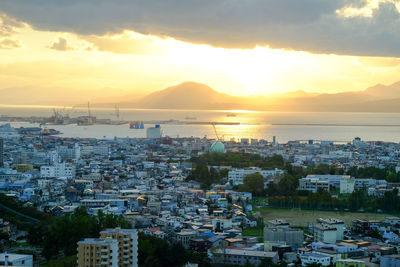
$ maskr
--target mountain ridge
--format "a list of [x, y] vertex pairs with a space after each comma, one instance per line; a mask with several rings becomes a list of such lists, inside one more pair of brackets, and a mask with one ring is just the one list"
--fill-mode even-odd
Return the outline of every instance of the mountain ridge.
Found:
[[[114, 96], [111, 89], [105, 94], [100, 95], [93, 94], [93, 90], [68, 90], [64, 88], [46, 88], [36, 89], [32, 87], [6, 88], [0, 90], [0, 104], [43, 105], [63, 105], [86, 106], [86, 101], [79, 100], [81, 104], [77, 103], [77, 95], [82, 99], [88, 99], [93, 107], [113, 107], [117, 104], [122, 108], [180, 109], [211, 109], [220, 110], [239, 109], [269, 111], [313, 112], [343, 112], [349, 111], [360, 112], [393, 112], [400, 113], [400, 81], [387, 85], [379, 84], [369, 87], [362, 91], [355, 91], [335, 93], [312, 93], [300, 90], [279, 94], [274, 94], [267, 96], [234, 96], [219, 92], [202, 83], [189, 81], [144, 95], [134, 93], [123, 96]], [[47, 103], [42, 99], [48, 99]]]

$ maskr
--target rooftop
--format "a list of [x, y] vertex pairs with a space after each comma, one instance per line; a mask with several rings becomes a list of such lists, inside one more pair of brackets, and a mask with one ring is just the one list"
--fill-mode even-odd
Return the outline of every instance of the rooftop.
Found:
[[119, 243], [114, 239], [108, 238], [102, 239], [104, 238], [87, 238], [78, 242], [78, 246], [80, 244], [91, 244], [96, 245], [94, 244], [103, 245], [108, 245], [114, 243]]

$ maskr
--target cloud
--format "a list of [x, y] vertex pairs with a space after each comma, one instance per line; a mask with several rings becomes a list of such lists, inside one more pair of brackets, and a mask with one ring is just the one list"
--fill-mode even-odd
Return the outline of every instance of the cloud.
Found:
[[66, 51], [71, 49], [71, 48], [67, 46], [67, 40], [64, 38], [60, 38], [62, 37], [58, 38], [58, 40], [54, 42], [50, 48], [55, 50], [62, 51]]
[[18, 40], [8, 39], [1, 39], [0, 42], [0, 49], [12, 49], [21, 47], [20, 42]]
[[71, 32], [83, 35], [101, 35], [121, 33], [125, 30], [160, 36], [168, 36], [181, 40], [197, 43], [204, 43], [219, 47], [234, 48], [248, 48], [267, 45], [271, 47], [307, 51], [318, 53], [328, 53], [371, 56], [389, 56], [400, 57], [400, 15], [398, 9], [400, 5], [398, 0], [372, 0], [378, 4], [371, 5], [371, 0], [251, 0], [178, 0], [113, 0], [75, 0], [65, 1], [43, 0], [3, 0], [0, 9], [16, 19], [29, 23], [37, 29], [45, 30]]
[[163, 43], [157, 38], [150, 36], [141, 35], [133, 32], [129, 32], [125, 31], [124, 33], [117, 35], [110, 35], [102, 36], [93, 35], [85, 36], [80, 36], [80, 38], [92, 44], [92, 48], [96, 49], [100, 51], [106, 51], [115, 53], [120, 54], [139, 54], [143, 55], [156, 54], [160, 54], [164, 53], [168, 50]]
[[17, 19], [12, 18], [1, 12], [1, 9], [0, 11], [0, 36], [2, 37], [6, 37], [10, 36], [15, 33], [16, 33], [17, 29], [20, 28], [24, 26], [22, 22], [15, 20]]

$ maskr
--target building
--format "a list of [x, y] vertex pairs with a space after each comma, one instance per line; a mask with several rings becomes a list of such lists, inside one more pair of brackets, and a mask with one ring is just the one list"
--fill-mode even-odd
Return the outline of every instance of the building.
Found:
[[256, 168], [251, 168], [247, 169], [235, 169], [228, 172], [228, 181], [234, 185], [239, 185], [243, 184], [243, 180], [245, 176], [260, 172], [260, 169]]
[[380, 261], [380, 266], [383, 267], [396, 267], [400, 266], [400, 255], [383, 255], [385, 256], [381, 256]]
[[196, 231], [183, 231], [175, 233], [175, 237], [174, 238], [176, 242], [178, 242], [182, 243], [183, 246], [187, 249], [189, 248], [192, 240], [196, 239], [196, 235], [197, 235]]
[[347, 177], [343, 177], [340, 181], [340, 194], [350, 194], [354, 192], [355, 186], [355, 178]]
[[223, 143], [219, 141], [217, 141], [213, 143], [210, 148], [210, 152], [215, 153], [225, 153], [225, 147]]
[[306, 266], [310, 264], [319, 264], [323, 266], [327, 266], [330, 265], [330, 257], [328, 256], [323, 255], [315, 253], [307, 253], [300, 255], [300, 257], [302, 266]]
[[114, 239], [108, 238], [105, 239], [101, 238], [87, 238], [78, 242], [78, 246], [77, 263], [78, 267], [94, 267], [101, 266], [118, 267], [118, 259], [119, 261], [118, 252], [118, 241]]
[[274, 170], [260, 170], [262, 169], [255, 167], [251, 167], [253, 168], [239, 169], [233, 169], [228, 172], [228, 181], [231, 182], [231, 180], [233, 185], [238, 185], [243, 184], [243, 180], [245, 176], [256, 173], [260, 173], [263, 177], [263, 178], [274, 177], [282, 175], [284, 172], [283, 170], [275, 168]]
[[1, 125], [0, 126], [0, 138], [6, 139], [10, 139], [19, 138], [20, 136], [15, 129], [14, 130], [8, 122], [7, 124]]
[[321, 223], [314, 225], [314, 240], [315, 242], [332, 243], [330, 244], [336, 243], [337, 231], [336, 227], [327, 224]]
[[247, 262], [255, 266], [261, 265], [262, 260], [267, 259], [271, 259], [274, 264], [278, 262], [278, 252], [268, 252], [251, 250], [237, 249], [223, 249], [219, 248], [212, 251], [213, 256], [212, 261], [215, 263], [223, 264], [242, 265], [246, 264]]
[[345, 225], [344, 221], [335, 218], [331, 218], [325, 219], [320, 218], [316, 220], [320, 223], [328, 225], [335, 228], [336, 230], [336, 241], [343, 240], [344, 238], [344, 231]]
[[79, 159], [81, 155], [81, 151], [80, 146], [78, 143], [75, 143], [73, 147], [63, 146], [58, 146], [57, 148], [57, 152], [59, 156], [62, 160], [71, 159]]
[[380, 185], [381, 185], [386, 188], [387, 186], [387, 181], [385, 180], [379, 180], [371, 178], [359, 178], [355, 179], [355, 190], [359, 190], [372, 188], [376, 188]]
[[336, 251], [329, 249], [322, 248], [317, 250], [316, 250], [313, 252], [321, 255], [326, 256], [328, 256], [330, 259], [330, 263], [335, 264], [337, 261], [342, 259], [342, 254]]
[[31, 255], [18, 254], [8, 253], [1, 253], [0, 256], [0, 266], [28, 266], [32, 267], [33, 265], [33, 256]]
[[290, 224], [285, 220], [281, 219], [273, 219], [275, 220], [270, 220], [266, 223], [268, 223], [268, 227], [271, 228], [289, 228]]
[[146, 137], [149, 138], [153, 139], [157, 139], [161, 138], [162, 134], [161, 133], [161, 129], [160, 125], [155, 125], [155, 127], [148, 127], [146, 131]]
[[118, 241], [118, 258], [119, 262], [118, 266], [123, 267], [138, 267], [138, 238], [137, 231], [133, 229], [125, 229], [117, 228], [113, 229], [111, 228], [100, 232], [101, 238], [110, 238], [114, 239]]
[[102, 144], [102, 145], [93, 146], [93, 154], [102, 156], [106, 157], [109, 156], [110, 150], [110, 146], [106, 144]]
[[329, 186], [329, 187], [333, 187], [339, 189], [340, 189], [340, 181], [344, 180], [353, 179], [348, 175], [340, 175], [322, 174], [310, 174], [305, 178], [303, 178], [299, 180], [305, 179], [316, 180], [320, 182], [328, 182]]
[[75, 166], [71, 164], [65, 163], [59, 163], [49, 166], [41, 166], [40, 170], [40, 174], [41, 178], [64, 178], [73, 179], [75, 176]]
[[299, 186], [298, 190], [305, 191], [310, 191], [314, 193], [320, 191], [329, 191], [330, 189], [329, 183], [328, 181], [320, 180], [317, 178], [311, 178], [305, 177], [307, 178], [303, 178], [299, 179]]
[[336, 263], [336, 267], [365, 267], [366, 265], [364, 261], [351, 259], [341, 259], [343, 260], [338, 260]]
[[302, 230], [291, 228], [270, 228], [266, 227], [264, 230], [264, 241], [275, 241], [273, 242], [280, 241], [285, 242], [286, 244], [295, 248], [298, 248], [303, 246], [304, 236], [304, 234]]

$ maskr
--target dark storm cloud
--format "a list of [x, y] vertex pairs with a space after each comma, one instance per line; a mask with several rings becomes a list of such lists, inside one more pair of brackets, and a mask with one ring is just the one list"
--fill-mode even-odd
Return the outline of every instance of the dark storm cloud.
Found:
[[201, 0], [113, 0], [73, 0], [65, 1], [43, 0], [3, 0], [0, 4], [0, 9], [9, 15], [43, 30], [66, 31], [86, 35], [112, 33], [118, 33], [126, 29], [142, 33], [173, 37], [180, 40], [209, 44], [214, 46], [232, 48], [249, 48], [258, 45], [268, 45], [275, 48], [281, 48], [310, 51], [310, 52], [376, 56], [400, 56], [400, 21], [399, 14], [393, 3], [382, 3], [371, 18], [360, 17], [352, 18], [345, 18], [337, 15], [335, 11], [350, 4], [354, 7], [362, 7], [366, 2], [362, 0]]

